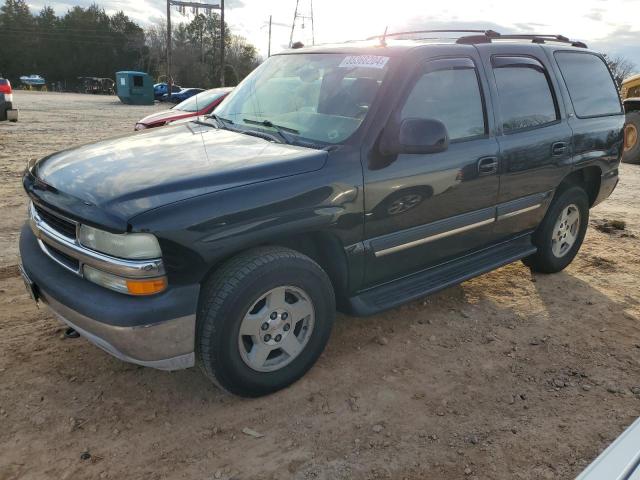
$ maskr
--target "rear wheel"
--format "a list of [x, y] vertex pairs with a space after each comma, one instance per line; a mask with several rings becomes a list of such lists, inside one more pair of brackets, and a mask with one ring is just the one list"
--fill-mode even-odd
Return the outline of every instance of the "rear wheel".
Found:
[[538, 247], [538, 252], [522, 261], [534, 271], [545, 273], [555, 273], [562, 270], [571, 263], [578, 251], [583, 241], [588, 224], [589, 212], [589, 205], [588, 198], [584, 190], [576, 185], [561, 190], [553, 201], [542, 222], [534, 234], [533, 239], [534, 244]]
[[264, 247], [245, 252], [227, 262], [203, 286], [198, 310], [196, 347], [200, 365], [207, 376], [224, 389], [238, 395], [255, 397], [276, 391], [293, 383], [308, 371], [323, 351], [330, 334], [335, 314], [335, 300], [332, 286], [325, 272], [310, 258], [292, 250], [279, 247]]
[[625, 145], [627, 145], [622, 156], [622, 161], [626, 163], [636, 164], [640, 164], [640, 111], [633, 111], [626, 114], [625, 137]]

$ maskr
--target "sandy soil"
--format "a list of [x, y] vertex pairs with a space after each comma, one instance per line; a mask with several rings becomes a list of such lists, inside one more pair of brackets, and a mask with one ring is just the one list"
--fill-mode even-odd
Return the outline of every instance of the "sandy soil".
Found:
[[[574, 477], [640, 413], [640, 355], [640, 262], [639, 167], [624, 165], [621, 169], [621, 183], [610, 199], [592, 211], [592, 220], [614, 219], [627, 221], [626, 231], [605, 234], [591, 227], [577, 260], [562, 274], [534, 276], [519, 262], [389, 313], [365, 319], [340, 316], [325, 354], [311, 372], [293, 387], [263, 399], [245, 400], [222, 394], [195, 369], [168, 374], [119, 362], [83, 340], [62, 339], [62, 326], [44, 309], [38, 309], [28, 297], [17, 273], [17, 234], [25, 215], [26, 199], [19, 182], [26, 161], [75, 144], [130, 131], [137, 119], [160, 107], [127, 107], [111, 97], [17, 92], [14, 97], [22, 112], [19, 124], [0, 124], [0, 436], [0, 479], [74, 478], [149, 479], [562, 479]], [[263, 435], [260, 439], [242, 432], [246, 427]]]

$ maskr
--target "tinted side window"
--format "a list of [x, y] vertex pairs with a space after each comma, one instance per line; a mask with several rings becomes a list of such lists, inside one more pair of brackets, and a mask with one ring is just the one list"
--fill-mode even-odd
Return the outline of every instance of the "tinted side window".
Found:
[[527, 63], [518, 63], [517, 59], [513, 63], [503, 62], [504, 66], [494, 67], [494, 73], [497, 85], [499, 100], [499, 105], [502, 117], [503, 129], [505, 133], [528, 128], [541, 126], [555, 121], [559, 118], [547, 76], [543, 67], [527, 59]]
[[445, 124], [451, 140], [457, 140], [486, 134], [485, 118], [481, 93], [475, 68], [458, 68], [442, 70], [428, 71], [421, 76], [413, 88], [401, 112], [401, 119], [414, 117], [437, 119]]
[[612, 78], [603, 60], [599, 57], [593, 54], [573, 52], [556, 52], [555, 56], [566, 84], [577, 116], [582, 117], [609, 115], [621, 113], [621, 108], [616, 88]]

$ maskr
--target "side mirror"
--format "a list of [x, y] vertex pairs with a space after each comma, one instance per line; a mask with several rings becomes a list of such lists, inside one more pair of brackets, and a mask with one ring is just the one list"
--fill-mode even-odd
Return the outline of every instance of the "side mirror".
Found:
[[441, 121], [433, 119], [413, 118], [408, 118], [403, 120], [398, 128], [392, 128], [385, 131], [381, 140], [380, 147], [381, 152], [385, 155], [392, 155], [404, 153], [409, 154], [425, 154], [441, 152], [447, 150], [449, 143], [449, 138], [447, 130], [445, 126]]

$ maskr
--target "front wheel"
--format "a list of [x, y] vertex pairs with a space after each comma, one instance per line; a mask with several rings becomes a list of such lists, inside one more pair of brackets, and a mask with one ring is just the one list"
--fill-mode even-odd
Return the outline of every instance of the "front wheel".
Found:
[[330, 335], [335, 314], [335, 299], [330, 280], [321, 267], [308, 257], [292, 250], [279, 247], [262, 247], [243, 253], [227, 262], [203, 285], [198, 311], [196, 348], [200, 364], [205, 374], [224, 389], [241, 396], [256, 397], [277, 391], [296, 381], [312, 367], [324, 349]]
[[588, 224], [589, 214], [589, 205], [588, 198], [584, 190], [577, 186], [573, 186], [559, 192], [549, 208], [543, 220], [533, 236], [533, 242], [539, 250], [534, 254], [522, 261], [534, 271], [545, 273], [555, 273], [560, 271], [570, 264], [576, 255], [583, 241]]

